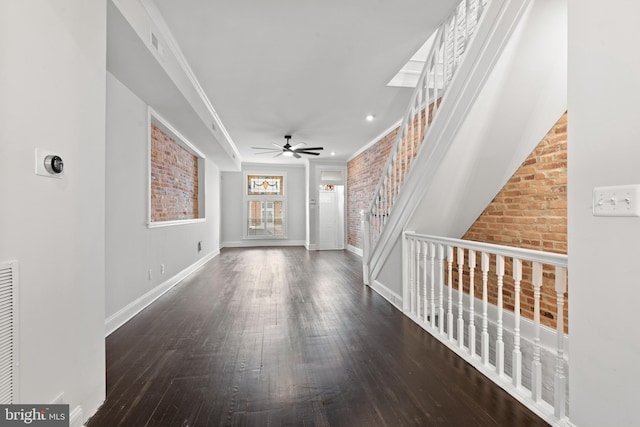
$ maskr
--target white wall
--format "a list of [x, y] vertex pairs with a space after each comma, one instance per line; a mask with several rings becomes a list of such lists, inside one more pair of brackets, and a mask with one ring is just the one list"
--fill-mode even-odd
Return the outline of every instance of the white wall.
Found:
[[[303, 165], [293, 166], [250, 163], [252, 164], [242, 164], [242, 172], [221, 172], [221, 217], [222, 224], [221, 237], [222, 247], [281, 245], [291, 245], [300, 246], [304, 245], [306, 229], [305, 192], [305, 169]], [[286, 189], [286, 209], [287, 239], [244, 239], [244, 226], [243, 217], [244, 201], [243, 196], [246, 189], [243, 172], [268, 173], [285, 172], [287, 176]]]
[[640, 184], [640, 78], [640, 51], [637, 46], [640, 35], [637, 19], [640, 14], [640, 3], [628, 0], [614, 0], [607, 2], [592, 0], [569, 0], [569, 36], [568, 140], [569, 283], [569, 329], [571, 337], [570, 384], [572, 422], [580, 427], [638, 425], [638, 397], [640, 393], [640, 342], [637, 329], [637, 303], [640, 299], [638, 280], [637, 261], [640, 256], [640, 218], [605, 218], [592, 216], [592, 189], [595, 185]]
[[[122, 319], [111, 319], [114, 315], [191, 265], [219, 253], [220, 208], [219, 201], [220, 190], [219, 171], [208, 157], [205, 161], [205, 204], [206, 222], [149, 229], [146, 224], [148, 213], [148, 127], [147, 104], [133, 93], [112, 75], [108, 72], [107, 79], [106, 219], [106, 315], [108, 320], [115, 322]], [[202, 241], [202, 252], [197, 251], [197, 241]], [[166, 268], [161, 275], [161, 263]], [[189, 141], [196, 145], [201, 141]], [[147, 276], [151, 269], [151, 279]]]
[[[5, 0], [0, 3], [0, 156], [3, 160], [0, 170], [0, 260], [15, 259], [20, 262], [20, 379], [20, 402], [51, 403], [61, 392], [75, 416], [80, 407], [86, 416], [94, 412], [105, 396], [104, 318], [105, 252], [105, 91], [106, 19], [105, 2], [88, 2], [84, 0], [33, 1]], [[62, 156], [65, 164], [64, 178], [56, 179], [34, 175], [34, 152], [36, 147], [54, 150]]]

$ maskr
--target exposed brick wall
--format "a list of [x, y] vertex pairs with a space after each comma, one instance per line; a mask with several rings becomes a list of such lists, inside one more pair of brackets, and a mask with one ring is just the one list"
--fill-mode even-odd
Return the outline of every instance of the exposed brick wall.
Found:
[[347, 171], [347, 243], [358, 248], [362, 248], [362, 236], [360, 211], [368, 208], [381, 175], [397, 136], [398, 129], [396, 128], [363, 152], [348, 162]]
[[[347, 163], [347, 184], [348, 188], [347, 201], [347, 243], [358, 248], [363, 248], [360, 211], [368, 209], [388, 158], [398, 135], [399, 128], [396, 128], [383, 137], [366, 150]], [[424, 123], [425, 117], [425, 109], [416, 114], [405, 137], [401, 142], [399, 156], [401, 160], [396, 167], [405, 170], [410, 169], [413, 159], [417, 153], [418, 145], [423, 133], [418, 130], [420, 123]], [[429, 108], [429, 123], [433, 117], [433, 103]], [[404, 176], [398, 172], [397, 177], [399, 183], [403, 182]]]
[[[461, 239], [567, 254], [567, 114], [565, 113], [557, 122], [475, 222]], [[541, 322], [551, 327], [556, 328], [556, 297], [554, 283], [555, 278], [553, 269], [545, 269], [541, 298]], [[523, 316], [533, 319], [533, 293], [531, 281], [531, 266], [525, 264], [523, 270], [521, 305], [521, 312]], [[504, 307], [513, 310], [514, 304], [514, 289], [512, 276], [512, 266], [509, 262], [505, 268]], [[497, 283], [494, 273], [490, 278], [488, 293], [490, 303], [497, 304]], [[568, 312], [565, 305], [564, 319], [565, 329], [568, 324]], [[496, 260], [492, 259], [492, 271]]]
[[182, 147], [156, 126], [151, 125], [151, 222], [190, 219], [198, 218], [198, 158]]

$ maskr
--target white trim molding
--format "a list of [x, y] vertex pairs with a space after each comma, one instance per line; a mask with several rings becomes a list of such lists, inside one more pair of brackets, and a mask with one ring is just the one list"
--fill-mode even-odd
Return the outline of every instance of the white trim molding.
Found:
[[206, 255], [191, 265], [151, 290], [118, 311], [105, 320], [105, 336], [108, 336], [164, 294], [200, 268], [209, 261], [219, 254], [219, 249]]
[[306, 243], [302, 240], [274, 239], [246, 239], [239, 241], [228, 241], [222, 242], [221, 246], [222, 248], [245, 247], [258, 247], [271, 246], [275, 247], [296, 246], [301, 246], [311, 250]]
[[388, 287], [377, 280], [373, 280], [373, 285], [369, 287], [377, 293], [384, 298], [400, 311], [402, 312], [402, 302], [403, 298], [398, 294], [390, 289]]
[[363, 255], [363, 249], [347, 244], [346, 246], [346, 250], [362, 257]]
[[373, 146], [397, 128], [399, 128], [402, 123], [402, 118], [393, 124], [388, 128], [378, 135], [372, 140], [358, 150], [347, 159], [347, 163], [362, 153]]

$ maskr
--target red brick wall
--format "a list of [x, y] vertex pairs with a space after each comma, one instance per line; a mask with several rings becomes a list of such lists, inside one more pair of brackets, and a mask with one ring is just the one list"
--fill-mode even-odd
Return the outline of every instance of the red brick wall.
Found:
[[[475, 222], [461, 239], [567, 254], [567, 116], [566, 112], [557, 122]], [[555, 328], [556, 324], [556, 298], [554, 286], [554, 271], [550, 269], [544, 271], [544, 278], [542, 290], [541, 319], [542, 323]], [[531, 267], [525, 264], [523, 271], [521, 306], [521, 313], [526, 317], [533, 319], [533, 294], [531, 282]], [[514, 310], [513, 281], [510, 277], [505, 281], [504, 296], [505, 307]], [[490, 303], [497, 304], [497, 283], [493, 276], [488, 291]], [[508, 264], [505, 271], [506, 276], [512, 274], [512, 266]], [[564, 325], [568, 325], [567, 309], [564, 315]], [[496, 262], [492, 258], [492, 270]]]
[[156, 126], [151, 125], [151, 222], [190, 219], [198, 218], [198, 158], [182, 147]]
[[[368, 209], [388, 158], [396, 140], [400, 128], [396, 128], [383, 137], [366, 150], [347, 163], [347, 184], [348, 188], [347, 199], [347, 243], [358, 248], [362, 248], [362, 236], [360, 211]], [[425, 121], [425, 109], [416, 114], [407, 135], [402, 141], [399, 157], [402, 161], [401, 170], [409, 170], [413, 159], [410, 154], [416, 155], [419, 141], [423, 133], [418, 130], [419, 124]], [[433, 104], [429, 108], [429, 122], [432, 118]], [[398, 174], [398, 182], [402, 183], [404, 177]], [[410, 140], [414, 144], [411, 149]], [[406, 158], [409, 164], [404, 163]]]
[[398, 129], [396, 128], [363, 152], [347, 163], [347, 243], [358, 248], [362, 248], [362, 236], [360, 211], [368, 208], [381, 175], [397, 136]]

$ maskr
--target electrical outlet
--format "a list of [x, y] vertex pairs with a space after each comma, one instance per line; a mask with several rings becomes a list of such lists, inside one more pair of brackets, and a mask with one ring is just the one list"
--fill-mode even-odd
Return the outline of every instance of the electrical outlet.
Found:
[[166, 265], [162, 264], [160, 266], [160, 273], [163, 274], [165, 273], [165, 266]]
[[597, 187], [593, 188], [593, 216], [599, 216], [628, 217], [640, 217], [640, 185], [621, 185], [619, 186]]
[[202, 251], [202, 241], [198, 241], [197, 246], [197, 248], [198, 252]]
[[152, 271], [150, 268], [148, 271], [148, 280], [151, 280], [152, 278]]

